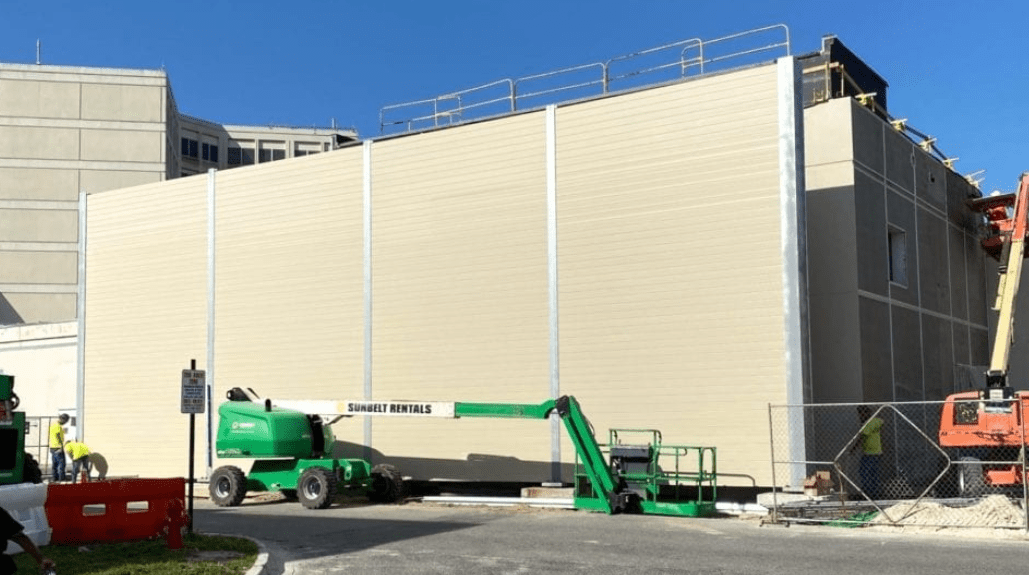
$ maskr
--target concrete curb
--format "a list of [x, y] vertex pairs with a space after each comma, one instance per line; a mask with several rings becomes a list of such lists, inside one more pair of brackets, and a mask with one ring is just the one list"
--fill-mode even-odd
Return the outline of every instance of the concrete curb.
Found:
[[205, 535], [240, 538], [248, 540], [256, 544], [259, 550], [258, 555], [252, 567], [246, 571], [244, 575], [264, 575], [264, 571], [269, 559], [269, 554], [265, 545], [260, 541], [251, 537], [243, 535], [235, 534], [205, 533]]
[[253, 542], [258, 545], [259, 552], [254, 564], [244, 575], [263, 575], [269, 559], [269, 553], [263, 543], [253, 538], [242, 536], [245, 538]]

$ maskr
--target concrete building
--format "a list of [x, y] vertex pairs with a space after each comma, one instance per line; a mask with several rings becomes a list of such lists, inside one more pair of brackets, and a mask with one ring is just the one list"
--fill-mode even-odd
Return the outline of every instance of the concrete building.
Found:
[[178, 114], [168, 76], [161, 70], [136, 70], [0, 63], [0, 325], [73, 321], [76, 317], [78, 288], [79, 192], [96, 192], [167, 180], [206, 171], [294, 157], [329, 150], [356, 138], [353, 130], [222, 125]]
[[808, 252], [812, 343], [812, 381], [818, 382], [809, 395], [810, 402], [897, 401], [938, 400], [968, 384], [966, 367], [985, 364], [989, 349], [988, 300], [993, 271], [979, 243], [980, 215], [969, 210], [966, 200], [982, 195], [974, 185], [948, 167], [951, 162], [923, 137], [907, 137], [904, 123], [892, 120], [886, 108], [887, 83], [838, 41], [828, 37], [819, 53], [805, 57], [805, 151], [809, 248]]
[[[735, 69], [699, 74], [684, 62], [677, 78], [550, 105], [513, 111], [445, 128], [396, 134], [313, 157], [86, 195], [84, 432], [123, 473], [182, 474], [182, 458], [157, 459], [121, 439], [144, 426], [169, 448], [187, 443], [178, 409], [178, 373], [193, 359], [208, 373], [214, 407], [233, 386], [252, 387], [264, 396], [300, 399], [405, 399], [531, 402], [562, 394], [577, 395], [597, 429], [656, 427], [668, 442], [717, 446], [723, 483], [769, 485], [768, 403], [937, 398], [958, 386], [953, 365], [985, 363], [987, 323], [985, 308], [986, 268], [977, 246], [976, 219], [962, 201], [978, 191], [888, 120], [884, 80], [830, 39], [819, 53], [798, 57], [782, 53]], [[367, 418], [342, 421], [333, 427], [347, 441], [338, 454], [362, 455], [364, 446], [413, 477], [535, 481], [567, 478], [574, 454], [558, 426], [528, 421], [435, 421]], [[149, 407], [128, 413], [121, 407], [143, 395]], [[794, 448], [804, 450], [800, 421]]]

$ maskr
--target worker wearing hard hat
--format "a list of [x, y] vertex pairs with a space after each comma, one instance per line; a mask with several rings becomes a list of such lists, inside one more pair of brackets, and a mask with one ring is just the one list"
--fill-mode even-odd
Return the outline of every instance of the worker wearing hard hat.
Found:
[[49, 428], [49, 445], [52, 461], [51, 459], [52, 480], [55, 482], [64, 480], [66, 467], [64, 453], [62, 447], [65, 442], [65, 431], [64, 426], [69, 420], [68, 414], [60, 414], [56, 421], [52, 421]]
[[89, 457], [91, 451], [84, 443], [76, 441], [68, 441], [65, 445], [65, 449], [72, 461], [73, 466], [72, 473], [72, 479], [74, 483], [79, 480], [80, 469], [82, 473], [81, 480], [88, 483], [91, 464]]

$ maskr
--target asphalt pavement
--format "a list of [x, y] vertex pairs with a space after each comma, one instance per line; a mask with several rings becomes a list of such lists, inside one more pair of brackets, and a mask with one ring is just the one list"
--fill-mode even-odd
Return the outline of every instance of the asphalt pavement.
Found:
[[912, 575], [971, 572], [1023, 572], [1029, 560], [1029, 538], [1004, 532], [1004, 537], [961, 531], [933, 534], [793, 525], [789, 527], [767, 524], [756, 518], [689, 518], [631, 515], [608, 515], [570, 510], [452, 506], [414, 502], [398, 505], [369, 505], [359, 499], [324, 510], [307, 510], [295, 502], [248, 499], [237, 508], [218, 508], [202, 498], [195, 501], [195, 529], [200, 532], [243, 535], [260, 541], [269, 554], [261, 575], [355, 573], [459, 573], [463, 575], [506, 573], [650, 573], [866, 575], [873, 573], [902, 573]]

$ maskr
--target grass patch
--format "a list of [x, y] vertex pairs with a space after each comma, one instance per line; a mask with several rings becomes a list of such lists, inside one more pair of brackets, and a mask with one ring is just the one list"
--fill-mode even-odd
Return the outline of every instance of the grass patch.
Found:
[[[258, 546], [250, 540], [235, 537], [194, 534], [183, 537], [184, 547], [178, 550], [169, 550], [164, 539], [134, 542], [75, 545], [49, 545], [40, 549], [45, 556], [55, 561], [57, 574], [65, 575], [243, 575], [254, 563], [258, 553]], [[14, 557], [20, 573], [38, 573], [38, 566], [32, 557], [25, 553], [20, 553]]]

